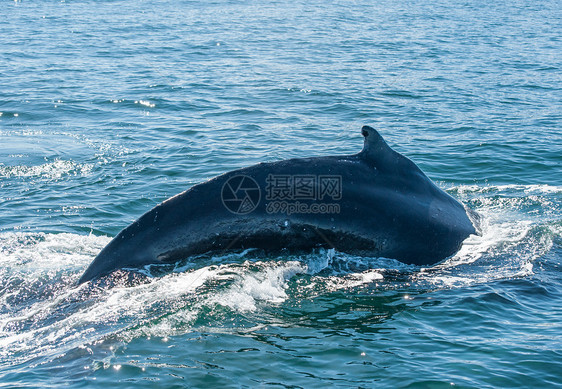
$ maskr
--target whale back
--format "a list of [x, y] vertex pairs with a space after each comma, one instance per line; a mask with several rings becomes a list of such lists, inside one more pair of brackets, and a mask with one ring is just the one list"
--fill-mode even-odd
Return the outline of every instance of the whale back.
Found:
[[[148, 264], [171, 263], [196, 254], [215, 251], [222, 252], [253, 247], [273, 252], [281, 250], [304, 251], [319, 247], [334, 248], [340, 251], [354, 254], [387, 257], [418, 265], [425, 265], [435, 263], [456, 252], [464, 239], [475, 231], [463, 205], [436, 186], [411, 160], [392, 149], [375, 129], [364, 125], [361, 132], [364, 138], [363, 150], [355, 155], [300, 158], [260, 164], [229, 172], [197, 185], [165, 201], [148, 212], [117, 235], [97, 256], [79, 281], [84, 282], [122, 267], [140, 267]], [[293, 197], [274, 197], [272, 193], [283, 194], [288, 188], [279, 186], [298, 179], [307, 180], [310, 184], [298, 195], [315, 194], [315, 198]], [[307, 212], [279, 212], [283, 206], [306, 206]], [[232, 189], [246, 196], [240, 199], [240, 208], [230, 207], [238, 200]], [[323, 185], [330, 178], [335, 189], [327, 193]], [[331, 205], [330, 212], [308, 212], [315, 207], [321, 209]]]

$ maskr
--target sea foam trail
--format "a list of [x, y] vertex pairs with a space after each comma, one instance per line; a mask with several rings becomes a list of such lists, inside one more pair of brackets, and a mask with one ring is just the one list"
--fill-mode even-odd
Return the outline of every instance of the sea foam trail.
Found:
[[[533, 274], [535, 261], [550, 251], [554, 240], [562, 237], [562, 222], [554, 217], [545, 221], [544, 214], [557, 213], [560, 207], [555, 198], [560, 193], [559, 188], [536, 186], [470, 188], [460, 187], [455, 190], [483, 216], [482, 235], [469, 237], [456, 255], [433, 268], [421, 269], [383, 258], [366, 258], [325, 250], [309, 255], [247, 260], [246, 253], [214, 257], [200, 267], [189, 264], [153, 277], [149, 268], [137, 283], [123, 282], [115, 275], [112, 288], [94, 282], [76, 287], [77, 278], [111, 238], [91, 235], [9, 232], [0, 234], [0, 356], [3, 361], [40, 357], [46, 358], [114, 336], [127, 340], [140, 336], [167, 336], [188, 332], [195, 326], [208, 325], [226, 315], [260, 315], [262, 308], [280, 306], [295, 299], [310, 299], [340, 291], [348, 293], [378, 293], [388, 288], [417, 288], [421, 292], [438, 288], [454, 288], [501, 279], [524, 277]], [[529, 205], [538, 212], [526, 212]]]
[[[561, 206], [555, 197], [562, 192], [562, 187], [547, 185], [518, 185], [482, 186], [471, 185], [454, 187], [449, 190], [474, 207], [482, 217], [482, 234], [478, 236], [473, 235], [464, 241], [460, 250], [446, 261], [431, 268], [423, 269], [415, 278], [419, 281], [423, 280], [438, 286], [452, 287], [487, 282], [498, 279], [527, 276], [533, 274], [533, 265], [536, 260], [546, 254], [552, 247], [554, 238], [560, 237], [560, 222], [558, 216]], [[527, 209], [534, 210], [529, 213]]]

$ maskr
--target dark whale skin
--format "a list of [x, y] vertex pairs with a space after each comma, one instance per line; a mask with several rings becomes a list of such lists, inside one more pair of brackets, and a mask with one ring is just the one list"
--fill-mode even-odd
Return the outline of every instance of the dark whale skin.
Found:
[[[408, 264], [421, 265], [433, 265], [456, 253], [469, 235], [478, 233], [471, 219], [474, 213], [435, 185], [412, 161], [390, 148], [377, 131], [370, 127], [363, 126], [364, 146], [361, 152], [353, 155], [298, 158], [269, 163], [263, 163], [229, 172], [197, 185], [161, 203], [120, 232], [96, 257], [79, 280], [83, 283], [122, 268], [137, 268], [151, 264], [172, 263], [196, 254], [253, 248], [258, 248], [270, 252], [285, 250], [289, 252], [305, 251], [320, 247], [333, 248], [339, 251], [359, 255], [392, 258]], [[270, 195], [277, 189], [269, 177], [288, 177], [316, 178], [312, 186], [304, 188], [317, 194], [324, 190], [320, 186], [321, 177], [328, 177], [340, 183], [340, 189], [325, 195], [300, 199], [293, 196], [287, 202], [308, 207], [330, 205], [329, 212], [273, 212], [272, 204], [277, 205], [284, 202]], [[241, 177], [248, 177], [253, 200], [243, 212], [235, 212], [225, 206], [224, 193], [225, 184], [241, 182]]]

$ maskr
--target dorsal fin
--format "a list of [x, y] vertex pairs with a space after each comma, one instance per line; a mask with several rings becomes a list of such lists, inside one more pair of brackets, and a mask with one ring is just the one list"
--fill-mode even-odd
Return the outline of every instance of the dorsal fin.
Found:
[[374, 128], [367, 126], [362, 126], [362, 134], [364, 137], [364, 145], [363, 149], [360, 154], [366, 157], [373, 159], [378, 159], [388, 154], [392, 150], [385, 141], [382, 137]]

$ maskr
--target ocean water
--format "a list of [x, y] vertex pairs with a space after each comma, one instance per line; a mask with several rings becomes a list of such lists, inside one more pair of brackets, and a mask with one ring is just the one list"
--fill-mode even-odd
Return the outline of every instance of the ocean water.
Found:
[[[448, 0], [426, 1], [240, 1], [25, 0], [3, 2], [0, 13], [0, 387], [235, 387], [380, 387], [437, 388], [554, 387], [562, 385], [562, 10], [558, 0], [496, 2]], [[431, 268], [410, 267], [389, 259], [357, 257], [329, 250], [304, 255], [255, 258], [243, 253], [212, 257], [200, 267], [176, 269], [131, 283], [122, 273], [109, 278], [107, 284], [76, 285], [78, 278], [112, 236], [159, 202], [215, 175], [263, 161], [358, 152], [362, 148], [361, 125], [373, 125], [396, 150], [413, 159], [440, 187], [483, 215], [483, 236], [469, 238], [457, 255]]]

